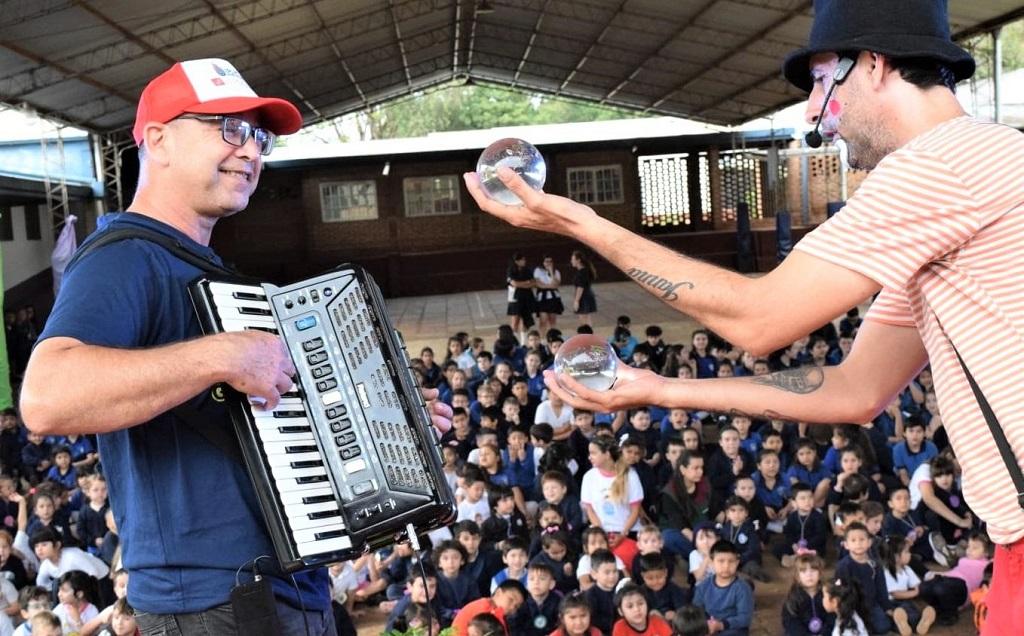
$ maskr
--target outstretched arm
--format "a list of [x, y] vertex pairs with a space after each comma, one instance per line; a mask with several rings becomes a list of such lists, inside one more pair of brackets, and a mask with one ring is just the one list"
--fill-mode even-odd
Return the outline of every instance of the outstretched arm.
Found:
[[570, 390], [560, 386], [553, 371], [544, 372], [547, 387], [573, 407], [603, 412], [632, 408], [644, 404], [722, 412], [741, 412], [755, 417], [810, 422], [863, 423], [876, 416], [926, 363], [927, 355], [916, 328], [891, 325], [875, 321], [866, 321], [859, 332], [851, 353], [841, 365], [832, 367], [800, 367], [763, 376], [691, 380], [665, 378], [651, 372], [620, 365], [613, 389], [604, 392], [592, 391], [563, 375], [558, 377]]
[[464, 175], [467, 188], [481, 209], [513, 225], [569, 236], [586, 244], [649, 292], [676, 309], [690, 315], [729, 341], [757, 355], [766, 354], [803, 336], [868, 298], [880, 289], [880, 285], [868, 277], [798, 251], [792, 252], [781, 265], [764, 277], [752, 278], [684, 256], [600, 217], [590, 208], [566, 198], [534, 191], [511, 170], [501, 169], [498, 175], [526, 206], [507, 206], [490, 199], [482, 190], [474, 173]]

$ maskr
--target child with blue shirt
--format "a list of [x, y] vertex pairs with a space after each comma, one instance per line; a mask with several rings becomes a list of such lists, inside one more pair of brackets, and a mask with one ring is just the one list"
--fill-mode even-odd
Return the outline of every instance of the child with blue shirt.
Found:
[[754, 601], [752, 588], [736, 576], [740, 561], [739, 550], [730, 541], [723, 539], [716, 542], [711, 549], [711, 556], [714, 575], [698, 583], [695, 589], [693, 603], [704, 610], [708, 617], [708, 624], [711, 632], [723, 636], [747, 636], [753, 616]]
[[817, 445], [812, 439], [804, 437], [797, 440], [794, 460], [786, 471], [784, 476], [790, 484], [803, 483], [808, 485], [812, 488], [814, 495], [814, 507], [819, 508], [824, 508], [826, 504], [832, 475], [821, 463], [817, 451]]
[[751, 431], [752, 421], [750, 417], [746, 415], [737, 413], [732, 416], [730, 424], [738, 432], [740, 440], [740, 446], [750, 457], [757, 457], [761, 447], [761, 436], [757, 433]]
[[909, 486], [911, 477], [919, 466], [938, 455], [938, 450], [932, 441], [925, 439], [925, 424], [919, 415], [906, 418], [904, 425], [904, 440], [892, 447], [893, 468], [903, 485]]
[[492, 594], [503, 581], [512, 578], [518, 579], [522, 584], [527, 585], [528, 546], [524, 540], [515, 536], [504, 541], [502, 545], [502, 561], [507, 566], [492, 577], [490, 589]]
[[53, 464], [47, 473], [46, 480], [53, 481], [61, 484], [69, 491], [74, 490], [77, 486], [77, 469], [73, 466], [71, 452], [67, 446], [59, 445], [53, 448], [51, 457]]
[[441, 620], [450, 622], [458, 611], [466, 604], [480, 597], [479, 587], [476, 581], [471, 578], [468, 573], [463, 571], [463, 566], [467, 559], [465, 549], [457, 541], [448, 540], [442, 542], [433, 552], [432, 559], [438, 572], [437, 583], [437, 596], [441, 609]]
[[772, 549], [784, 567], [792, 567], [795, 555], [810, 553], [824, 557], [829, 533], [827, 521], [822, 513], [814, 508], [813, 492], [808, 484], [798, 483], [792, 487], [792, 500], [795, 509], [788, 515], [783, 530], [785, 540]]
[[555, 574], [547, 563], [533, 562], [527, 568], [526, 584], [527, 596], [524, 603], [509, 623], [510, 631], [518, 636], [547, 636], [557, 627], [559, 608], [562, 596], [555, 591]]
[[[738, 496], [732, 496], [725, 502], [725, 522], [719, 527], [719, 536], [728, 541], [732, 545], [739, 560], [738, 566], [747, 575], [758, 580], [765, 581], [771, 580], [761, 566], [761, 543], [758, 533], [749, 517], [748, 503]], [[712, 551], [712, 560], [714, 555]]]
[[868, 610], [868, 615], [863, 617], [868, 628], [873, 633], [885, 634], [894, 628], [892, 617], [894, 611], [905, 612], [902, 608], [896, 608], [890, 599], [885, 578], [883, 565], [871, 557], [872, 538], [866, 526], [858, 521], [847, 524], [844, 533], [844, 546], [848, 554], [837, 562], [835, 573], [836, 578], [847, 582], [854, 581], [858, 582]]
[[677, 608], [685, 604], [687, 597], [687, 592], [671, 580], [669, 572], [668, 563], [662, 553], [657, 553], [642, 554], [635, 559], [634, 563], [639, 565], [639, 575], [638, 580], [643, 583], [642, 588], [646, 596], [650, 610], [661, 614], [666, 621], [671, 621], [675, 614]]
[[759, 452], [757, 462], [758, 469], [751, 477], [755, 483], [757, 497], [765, 507], [768, 520], [767, 528], [774, 532], [780, 533], [787, 516], [791, 510], [790, 495], [790, 489], [785, 479], [780, 476], [780, 463], [778, 454], [771, 450], [764, 449]]

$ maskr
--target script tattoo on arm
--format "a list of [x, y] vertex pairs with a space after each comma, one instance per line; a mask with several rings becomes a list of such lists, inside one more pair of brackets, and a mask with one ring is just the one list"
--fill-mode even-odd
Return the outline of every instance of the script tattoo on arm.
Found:
[[821, 368], [816, 366], [809, 366], [785, 370], [764, 376], [755, 376], [751, 381], [758, 384], [777, 388], [787, 392], [799, 394], [809, 394], [820, 388], [824, 381], [824, 374]]
[[671, 281], [652, 273], [636, 268], [629, 268], [625, 273], [631, 278], [639, 283], [662, 293], [661, 299], [671, 302], [678, 299], [677, 289], [681, 287], [685, 287], [692, 290], [696, 286], [691, 282], [687, 281], [675, 282]]

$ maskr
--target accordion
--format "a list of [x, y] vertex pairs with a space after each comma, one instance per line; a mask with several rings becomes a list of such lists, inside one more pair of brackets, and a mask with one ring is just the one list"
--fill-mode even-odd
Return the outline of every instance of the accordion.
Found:
[[278, 334], [284, 341], [297, 371], [295, 386], [272, 411], [253, 407], [245, 396], [230, 390], [231, 418], [241, 446], [243, 460], [251, 476], [280, 566], [288, 573], [352, 558], [365, 551], [403, 540], [409, 523], [420, 533], [449, 524], [455, 517], [454, 498], [441, 470], [442, 462], [431, 419], [410, 369], [408, 353], [399, 333], [390, 324], [380, 290], [363, 268], [345, 264], [334, 271], [284, 287], [206, 275], [190, 285], [190, 293], [205, 334], [256, 329]]

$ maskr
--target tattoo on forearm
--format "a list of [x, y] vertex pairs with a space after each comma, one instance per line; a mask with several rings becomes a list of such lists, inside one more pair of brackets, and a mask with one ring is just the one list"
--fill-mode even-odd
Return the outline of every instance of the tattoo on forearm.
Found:
[[773, 410], [767, 409], [759, 413], [752, 413], [733, 408], [729, 412], [729, 417], [737, 415], [748, 417], [753, 420], [762, 419], [790, 421], [794, 422], [803, 421], [794, 416], [783, 414]]
[[629, 268], [625, 273], [631, 278], [641, 284], [662, 292], [662, 299], [670, 302], [678, 299], [677, 289], [681, 287], [685, 287], [692, 290], [696, 286], [691, 282], [686, 281], [678, 282], [673, 282], [657, 275], [646, 271], [635, 268]]
[[802, 394], [812, 393], [821, 387], [824, 381], [824, 375], [821, 367], [811, 366], [790, 369], [763, 376], [756, 376], [752, 378], [752, 382], [763, 385], [777, 388], [791, 393]]

